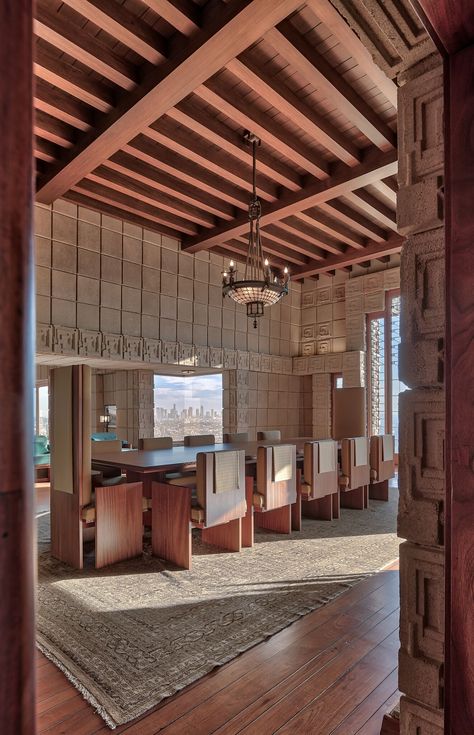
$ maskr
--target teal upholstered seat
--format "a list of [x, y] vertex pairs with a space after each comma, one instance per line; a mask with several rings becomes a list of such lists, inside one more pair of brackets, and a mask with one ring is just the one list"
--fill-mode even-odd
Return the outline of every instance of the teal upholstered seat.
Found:
[[43, 465], [50, 465], [50, 450], [48, 437], [41, 435], [35, 435], [34, 440], [34, 466]]
[[117, 437], [116, 433], [112, 432], [96, 432], [91, 434], [91, 440], [94, 441], [110, 441], [117, 440], [118, 437]]

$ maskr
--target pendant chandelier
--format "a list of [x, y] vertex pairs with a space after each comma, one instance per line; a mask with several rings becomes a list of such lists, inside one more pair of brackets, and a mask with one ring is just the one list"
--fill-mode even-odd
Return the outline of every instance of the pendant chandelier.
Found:
[[284, 296], [288, 294], [289, 288], [289, 272], [286, 266], [282, 274], [274, 274], [269, 265], [269, 261], [265, 258], [261, 240], [260, 226], [261, 206], [256, 190], [256, 149], [260, 142], [259, 138], [252, 134], [247, 132], [244, 136], [245, 141], [252, 146], [253, 167], [252, 196], [249, 207], [249, 243], [243, 279], [238, 280], [236, 264], [231, 260], [228, 268], [223, 274], [223, 297], [228, 296], [238, 303], [246, 305], [248, 317], [253, 319], [253, 326], [257, 328], [257, 318], [263, 316], [265, 306], [270, 306], [276, 303]]

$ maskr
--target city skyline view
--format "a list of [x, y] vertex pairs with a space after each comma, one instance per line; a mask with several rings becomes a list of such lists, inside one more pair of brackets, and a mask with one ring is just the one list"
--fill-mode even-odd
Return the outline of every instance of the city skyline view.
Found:
[[219, 439], [222, 434], [222, 374], [202, 375], [186, 377], [158, 375], [154, 375], [154, 412], [155, 436], [170, 436], [175, 440], [181, 441], [186, 434], [213, 434]]

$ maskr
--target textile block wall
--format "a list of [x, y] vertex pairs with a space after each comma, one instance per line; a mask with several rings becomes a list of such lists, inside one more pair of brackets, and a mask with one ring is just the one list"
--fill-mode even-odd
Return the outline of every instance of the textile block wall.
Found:
[[443, 362], [445, 315], [444, 281], [443, 172], [443, 72], [438, 56], [434, 57], [408, 72], [400, 79], [399, 106], [399, 179], [398, 218], [400, 231], [408, 236], [402, 255], [401, 268], [402, 299], [400, 364], [401, 378], [412, 390], [402, 393], [400, 405], [400, 458], [399, 475], [400, 497], [398, 523], [399, 535], [406, 540], [400, 548], [401, 597], [399, 687], [404, 694], [401, 700], [401, 735], [440, 735], [443, 731], [444, 595], [444, 456], [445, 396], [443, 380]]

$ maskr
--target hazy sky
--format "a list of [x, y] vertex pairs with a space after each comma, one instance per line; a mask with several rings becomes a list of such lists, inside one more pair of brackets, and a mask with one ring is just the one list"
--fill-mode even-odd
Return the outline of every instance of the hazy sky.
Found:
[[178, 411], [185, 407], [191, 406], [195, 409], [203, 405], [205, 410], [213, 409], [218, 411], [222, 411], [222, 374], [202, 375], [187, 377], [154, 375], [155, 405], [160, 408], [171, 409], [175, 403]]

